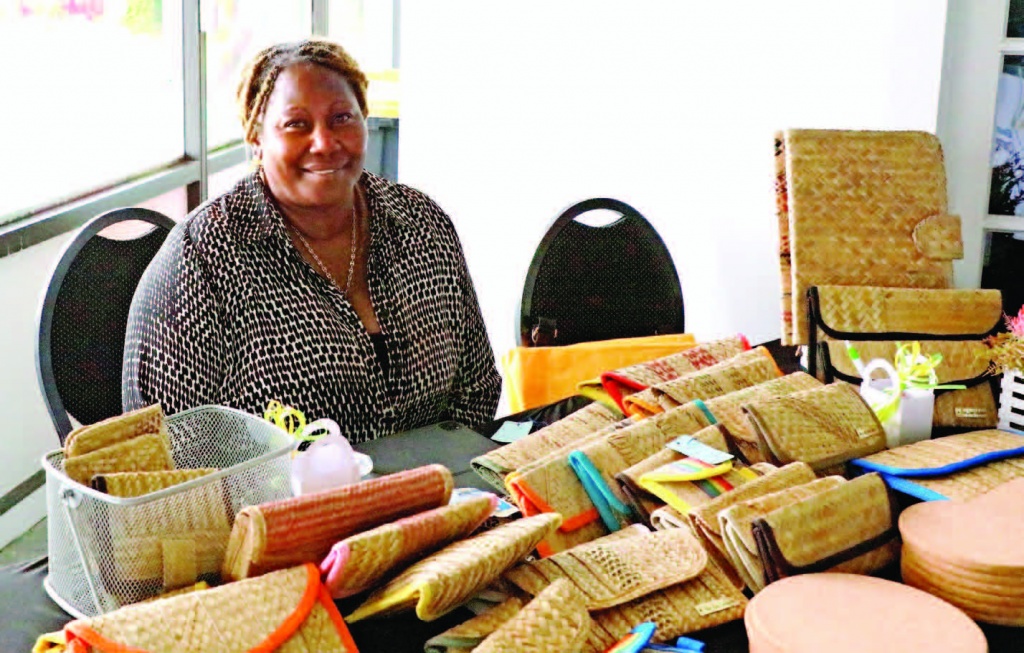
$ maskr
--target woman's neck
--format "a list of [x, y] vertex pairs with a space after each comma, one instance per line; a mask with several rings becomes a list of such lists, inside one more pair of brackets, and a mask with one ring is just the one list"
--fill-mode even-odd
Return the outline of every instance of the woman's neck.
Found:
[[353, 189], [352, 193], [340, 203], [332, 205], [315, 207], [293, 206], [278, 202], [285, 217], [291, 225], [311, 241], [333, 240], [346, 235], [352, 231], [352, 221], [359, 219], [359, 207], [361, 200], [358, 190]]

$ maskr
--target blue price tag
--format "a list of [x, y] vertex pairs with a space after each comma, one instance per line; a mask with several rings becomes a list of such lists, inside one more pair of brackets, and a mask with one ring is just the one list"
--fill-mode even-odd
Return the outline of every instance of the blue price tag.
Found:
[[667, 447], [688, 457], [695, 458], [711, 465], [717, 465], [733, 459], [732, 455], [709, 446], [690, 436], [681, 436], [666, 444]]

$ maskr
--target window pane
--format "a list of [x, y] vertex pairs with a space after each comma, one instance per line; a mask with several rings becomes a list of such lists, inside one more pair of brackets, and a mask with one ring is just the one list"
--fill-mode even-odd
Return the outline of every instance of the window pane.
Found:
[[167, 216], [176, 221], [180, 221], [185, 217], [188, 212], [187, 207], [187, 195], [186, 188], [178, 188], [156, 197], [141, 203], [136, 206], [139, 208], [146, 208], [157, 211]]
[[992, 169], [989, 202], [989, 213], [995, 215], [1024, 215], [1024, 56], [1007, 55], [1003, 57], [1003, 67], [998, 82], [990, 164]]
[[213, 149], [242, 138], [242, 132], [235, 101], [235, 94], [242, 67], [262, 48], [281, 42], [298, 40], [311, 35], [311, 2], [307, 0], [206, 0], [209, 4], [204, 5], [203, 25], [207, 33], [207, 58], [208, 148]]
[[1010, 0], [1009, 7], [1006, 36], [1012, 38], [1019, 38], [1024, 37], [1024, 0]]
[[370, 116], [399, 117], [399, 72], [396, 66], [394, 47], [394, 2], [390, 0], [329, 0], [329, 37], [343, 46], [357, 61], [369, 79], [368, 100]]
[[122, 180], [179, 159], [183, 154], [181, 32], [181, 0], [125, 0], [118, 2], [95, 0], [23, 0], [0, 4], [0, 49], [5, 55], [0, 121], [5, 127], [0, 171], [4, 192], [0, 194], [0, 222]]
[[243, 177], [253, 171], [254, 167], [248, 162], [244, 162], [216, 173], [209, 176], [208, 185], [208, 197], [213, 198], [218, 196], [232, 189], [235, 184]]

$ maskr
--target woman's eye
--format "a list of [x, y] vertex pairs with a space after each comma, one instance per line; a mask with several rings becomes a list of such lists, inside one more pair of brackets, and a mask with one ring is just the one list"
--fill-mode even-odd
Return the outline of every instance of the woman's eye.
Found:
[[284, 126], [288, 129], [300, 129], [305, 127], [306, 123], [304, 120], [294, 119], [286, 122]]
[[337, 114], [334, 119], [336, 124], [344, 124], [350, 121], [353, 117], [351, 113], [345, 113]]

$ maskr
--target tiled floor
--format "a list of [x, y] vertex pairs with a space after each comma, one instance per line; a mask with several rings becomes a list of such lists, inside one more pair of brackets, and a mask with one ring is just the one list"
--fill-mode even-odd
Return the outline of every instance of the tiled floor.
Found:
[[46, 519], [44, 518], [0, 551], [0, 566], [27, 560], [34, 559], [46, 554], [47, 550], [47, 536]]

